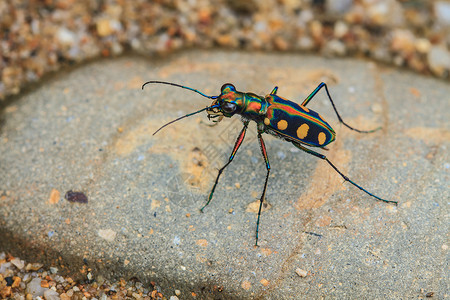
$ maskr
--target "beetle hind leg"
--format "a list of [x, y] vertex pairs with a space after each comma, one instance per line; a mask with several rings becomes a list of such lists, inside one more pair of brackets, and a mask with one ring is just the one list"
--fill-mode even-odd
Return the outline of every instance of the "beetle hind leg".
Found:
[[298, 143], [292, 142], [292, 144], [301, 150], [307, 153], [315, 156], [326, 161], [344, 180], [350, 183], [367, 194], [380, 201], [382, 201], [388, 203], [392, 203], [396, 205], [399, 203], [397, 201], [389, 200], [384, 199], [379, 197], [368, 191], [348, 178], [348, 177], [338, 170], [336, 166], [324, 155], [307, 148], [302, 145]]
[[327, 95], [338, 118], [339, 122], [346, 126], [348, 128], [357, 132], [362, 133], [369, 133], [374, 132], [382, 128], [378, 127], [372, 130], [360, 130], [353, 127], [344, 122], [342, 118], [339, 114], [336, 108], [328, 89], [326, 84], [322, 81], [317, 87], [301, 104], [302, 106], [306, 106], [319, 91], [324, 87]]

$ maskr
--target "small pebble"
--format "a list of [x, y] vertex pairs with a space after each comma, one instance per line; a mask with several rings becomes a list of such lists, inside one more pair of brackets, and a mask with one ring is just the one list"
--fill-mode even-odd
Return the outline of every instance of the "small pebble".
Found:
[[296, 272], [298, 276], [302, 277], [306, 277], [308, 273], [308, 272], [302, 269], [298, 268], [294, 271]]
[[345, 55], [347, 50], [345, 45], [342, 41], [335, 39], [334, 39], [326, 43], [325, 47], [323, 51], [323, 54], [327, 56], [343, 56]]
[[371, 110], [375, 113], [381, 113], [383, 109], [381, 105], [377, 103], [376, 103], [371, 106]]
[[415, 47], [418, 52], [422, 54], [427, 54], [430, 50], [432, 45], [430, 41], [424, 38], [417, 38], [415, 42]]
[[33, 271], [37, 271], [44, 266], [42, 265], [44, 264], [38, 263], [29, 263], [28, 265], [27, 263], [26, 270], [28, 271], [32, 270]]
[[434, 14], [435, 12], [437, 22], [444, 26], [450, 26], [450, 3], [447, 1], [437, 1], [433, 3], [434, 7]]
[[342, 21], [338, 21], [335, 23], [334, 30], [334, 36], [337, 38], [341, 38], [345, 36], [348, 33], [349, 29], [348, 25], [344, 22]]
[[327, 13], [332, 14], [343, 14], [349, 11], [352, 6], [353, 2], [352, 0], [330, 0], [326, 1], [326, 7]]
[[99, 237], [103, 238], [104, 239], [109, 242], [113, 242], [115, 240], [117, 233], [111, 229], [99, 229], [98, 232]]
[[442, 77], [447, 73], [449, 72], [450, 68], [450, 52], [445, 47], [441, 46], [432, 46], [427, 58], [428, 59], [428, 63], [432, 72], [436, 75]]
[[59, 300], [60, 298], [59, 293], [58, 293], [55, 291], [51, 289], [47, 289], [44, 293], [43, 295], [46, 300]]
[[12, 264], [16, 266], [19, 270], [22, 270], [23, 269], [25, 265], [23, 260], [21, 260], [18, 258], [13, 258], [11, 261]]
[[6, 285], [8, 286], [12, 286], [13, 282], [14, 282], [12, 277], [10, 275], [9, 277], [5, 277], [4, 280], [6, 281]]
[[39, 278], [33, 278], [27, 285], [26, 289], [26, 293], [31, 294], [33, 297], [42, 296], [44, 295], [44, 293], [47, 289], [42, 287], [41, 284], [41, 279]]

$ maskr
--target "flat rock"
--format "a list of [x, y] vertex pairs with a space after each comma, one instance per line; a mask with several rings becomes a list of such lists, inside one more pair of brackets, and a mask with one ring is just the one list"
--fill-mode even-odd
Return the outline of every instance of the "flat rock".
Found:
[[[14, 253], [24, 259], [41, 260], [64, 271], [85, 276], [89, 267], [94, 277], [101, 275], [107, 278], [136, 277], [146, 285], [155, 281], [168, 298], [178, 290], [179, 298], [255, 298], [278, 299], [333, 297], [338, 298], [416, 298], [432, 291], [437, 298], [449, 297], [448, 215], [450, 158], [450, 86], [445, 82], [378, 66], [370, 62], [299, 55], [191, 51], [156, 60], [133, 57], [97, 61], [60, 74], [11, 102], [0, 115], [0, 249]], [[254, 123], [250, 126], [246, 139], [233, 162], [223, 173], [211, 203], [200, 213], [219, 168], [226, 163], [242, 125], [238, 117], [225, 119], [214, 127], [204, 112], [179, 121], [152, 135], [162, 125], [180, 116], [206, 107], [212, 101], [190, 91], [164, 85], [147, 85], [143, 91], [140, 86], [147, 80], [164, 80], [192, 87], [210, 95], [219, 95], [222, 84], [232, 82], [238, 90], [264, 95], [278, 85], [278, 95], [300, 103], [322, 81], [327, 83], [337, 108], [344, 120], [354, 127], [365, 130], [382, 126], [381, 130], [367, 135], [354, 132], [339, 123], [323, 90], [307, 106], [322, 115], [337, 132], [336, 140], [324, 154], [349, 178], [380, 197], [398, 201], [398, 207], [378, 201], [343, 180], [327, 163], [300, 151], [287, 142], [264, 135], [271, 166], [266, 198], [268, 204], [261, 217], [259, 248], [254, 248], [257, 211], [252, 208], [262, 191], [266, 171], [257, 141]]]

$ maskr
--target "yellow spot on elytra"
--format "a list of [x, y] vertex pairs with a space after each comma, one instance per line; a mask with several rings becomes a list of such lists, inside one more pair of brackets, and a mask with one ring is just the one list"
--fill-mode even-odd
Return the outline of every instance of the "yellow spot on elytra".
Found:
[[320, 132], [318, 136], [318, 141], [320, 145], [324, 144], [325, 140], [326, 140], [326, 136], [324, 132]]
[[309, 109], [307, 107], [303, 106], [301, 107], [305, 110], [303, 111], [309, 112]]
[[284, 130], [286, 129], [288, 125], [287, 121], [283, 120], [280, 120], [277, 124], [278, 129], [280, 130]]
[[266, 125], [270, 125], [270, 120], [267, 118], [264, 119], [264, 124]]
[[308, 133], [309, 129], [309, 126], [306, 124], [302, 124], [297, 130], [297, 134], [298, 138], [302, 139], [306, 137]]

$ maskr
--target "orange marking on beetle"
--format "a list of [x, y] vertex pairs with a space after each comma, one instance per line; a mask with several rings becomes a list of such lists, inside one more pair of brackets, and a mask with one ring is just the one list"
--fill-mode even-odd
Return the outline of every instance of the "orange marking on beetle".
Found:
[[318, 141], [320, 145], [324, 144], [325, 140], [326, 140], [326, 136], [324, 132], [320, 132], [318, 135]]
[[270, 119], [269, 118], [265, 118], [264, 120], [264, 124], [268, 126], [269, 124], [270, 126]]
[[280, 120], [277, 124], [278, 129], [281, 130], [285, 130], [288, 126], [288, 125], [287, 121], [283, 120]]
[[300, 106], [303, 110], [309, 113], [309, 109], [308, 108], [304, 106]]
[[304, 139], [307, 135], [309, 130], [309, 126], [306, 124], [302, 124], [297, 130], [297, 135], [299, 139]]
[[261, 110], [261, 103], [255, 102], [250, 102], [248, 105], [246, 110], [249, 111], [253, 111], [257, 112]]

